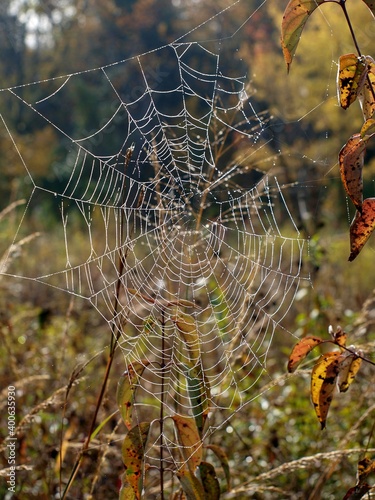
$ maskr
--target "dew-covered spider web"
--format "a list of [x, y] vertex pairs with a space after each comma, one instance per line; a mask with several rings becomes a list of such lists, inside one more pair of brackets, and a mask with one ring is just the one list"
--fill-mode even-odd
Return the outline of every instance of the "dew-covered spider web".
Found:
[[[289, 335], [282, 323], [293, 304], [301, 282], [309, 283], [308, 269], [303, 264], [308, 252], [308, 241], [299, 233], [290, 191], [296, 188], [277, 178], [277, 165], [270, 163], [266, 172], [257, 167], [257, 159], [271, 139], [268, 114], [254, 108], [247, 74], [221, 63], [227, 57], [225, 43], [188, 41], [181, 39], [159, 49], [106, 66], [2, 90], [2, 103], [17, 103], [31, 120], [41, 121], [59, 137], [64, 162], [63, 167], [51, 164], [50, 177], [46, 183], [30, 165], [30, 151], [23, 150], [7, 120], [6, 106], [2, 111], [2, 131], [24, 171], [24, 182], [28, 192], [26, 207], [8, 254], [2, 262], [2, 274], [54, 287], [90, 303], [114, 332], [120, 332], [118, 344], [124, 359], [124, 366], [137, 362], [147, 365], [139, 383], [145, 393], [165, 405], [166, 414], [190, 415], [221, 409], [224, 421], [259, 394], [259, 380], [264, 374], [268, 383], [267, 358], [275, 336]], [[25, 225], [28, 213], [40, 205], [51, 207], [57, 217], [66, 264], [58, 265], [52, 260], [40, 262], [37, 274], [19, 268], [13, 253], [27, 233]], [[74, 115], [74, 104], [64, 101], [71, 86], [97, 86], [102, 89], [103, 101], [91, 105], [106, 108], [106, 120], [97, 122], [94, 112], [90, 131], [86, 127], [73, 135], [55, 120], [54, 109], [64, 107]], [[25, 252], [37, 256], [40, 236], [25, 244]], [[194, 400], [189, 384], [192, 380], [203, 388]], [[132, 75], [125, 88], [122, 84], [121, 74]], [[32, 154], [42, 154], [35, 143]], [[162, 61], [167, 61], [169, 70], [163, 69]], [[220, 418], [209, 430], [220, 424]]]

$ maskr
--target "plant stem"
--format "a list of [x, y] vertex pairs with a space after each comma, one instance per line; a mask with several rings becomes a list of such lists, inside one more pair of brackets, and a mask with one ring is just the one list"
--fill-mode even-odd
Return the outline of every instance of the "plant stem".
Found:
[[161, 500], [164, 500], [164, 471], [163, 460], [164, 440], [163, 436], [164, 428], [164, 383], [165, 371], [164, 373], [165, 365], [165, 315], [164, 308], [162, 308], [161, 315], [162, 344], [161, 349], [161, 357], [162, 355], [161, 366], [162, 375], [161, 384], [161, 391], [160, 414], [160, 496]]
[[66, 498], [66, 496], [70, 489], [82, 463], [84, 455], [87, 451], [89, 447], [95, 427], [97, 416], [103, 400], [109, 378], [109, 376], [113, 362], [118, 341], [122, 331], [122, 328], [117, 319], [119, 303], [119, 297], [122, 283], [121, 278], [123, 272], [128, 251], [128, 247], [124, 252], [122, 248], [123, 232], [123, 226], [124, 222], [123, 211], [125, 209], [126, 195], [126, 177], [127, 169], [129, 165], [134, 148], [133, 144], [126, 152], [124, 167], [124, 179], [122, 187], [122, 206], [120, 207], [119, 230], [119, 262], [117, 272], [118, 275], [116, 285], [113, 309], [113, 318], [116, 318], [116, 323], [111, 325], [111, 337], [110, 348], [105, 373], [98, 397], [88, 433], [78, 457], [75, 463], [67, 484], [63, 493], [62, 499]]

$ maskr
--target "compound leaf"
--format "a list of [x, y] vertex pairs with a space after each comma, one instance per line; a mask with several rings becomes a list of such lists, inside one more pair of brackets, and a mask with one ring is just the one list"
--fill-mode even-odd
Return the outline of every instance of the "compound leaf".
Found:
[[137, 500], [141, 499], [142, 483], [142, 469], [144, 461], [144, 451], [150, 428], [150, 422], [143, 422], [131, 429], [126, 436], [122, 445], [122, 459], [125, 466], [124, 480], [124, 484], [129, 483], [133, 489]]
[[117, 404], [126, 427], [130, 430], [131, 429], [132, 411], [136, 388], [137, 388], [139, 380], [142, 375], [145, 368], [150, 363], [147, 359], [140, 362], [134, 362], [128, 365], [126, 370], [120, 378], [118, 383], [116, 397]]
[[363, 191], [363, 183], [362, 172], [366, 147], [366, 142], [362, 139], [360, 134], [354, 134], [342, 148], [339, 154], [339, 162], [341, 179], [344, 187], [348, 195], [354, 204], [358, 211], [362, 211]]
[[333, 396], [333, 392], [336, 385], [336, 380], [340, 370], [340, 366], [343, 359], [343, 354], [339, 351], [327, 353], [321, 356], [312, 371], [311, 380], [311, 395], [314, 408], [322, 429], [325, 428], [327, 416]]
[[282, 20], [281, 33], [281, 43], [285, 62], [289, 71], [295, 52], [305, 24], [309, 17], [319, 5], [320, 5], [326, 2], [323, 0], [290, 0], [285, 9]]
[[351, 252], [349, 257], [349, 261], [353, 261], [358, 255], [369, 238], [375, 226], [375, 198], [368, 198], [363, 201], [362, 208], [362, 213], [357, 211], [350, 227], [350, 240]]
[[367, 70], [367, 66], [364, 57], [358, 57], [355, 53], [352, 53], [340, 56], [337, 80], [337, 88], [340, 104], [343, 109], [347, 109], [356, 99], [358, 94], [362, 89], [366, 78]]
[[295, 345], [290, 355], [287, 368], [289, 373], [294, 372], [297, 368], [299, 364], [311, 351], [313, 349], [317, 346], [325, 341], [319, 337], [309, 336], [304, 338]]

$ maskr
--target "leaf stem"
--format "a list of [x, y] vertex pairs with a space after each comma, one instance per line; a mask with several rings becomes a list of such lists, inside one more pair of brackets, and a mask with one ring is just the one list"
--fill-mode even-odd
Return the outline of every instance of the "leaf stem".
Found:
[[342, 9], [348, 25], [353, 41], [359, 56], [360, 58], [362, 55], [359, 46], [357, 42], [355, 34], [346, 8], [346, 0], [341, 0], [339, 4], [340, 5]]

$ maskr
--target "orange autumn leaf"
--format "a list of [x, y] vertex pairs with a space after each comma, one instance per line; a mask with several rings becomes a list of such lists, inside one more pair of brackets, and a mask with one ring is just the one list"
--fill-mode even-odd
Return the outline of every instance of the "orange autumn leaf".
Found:
[[344, 187], [348, 195], [359, 212], [362, 208], [363, 192], [363, 185], [362, 172], [366, 147], [366, 142], [362, 139], [360, 134], [354, 134], [342, 148], [339, 154], [339, 162], [341, 179]]
[[375, 198], [368, 198], [363, 201], [362, 208], [362, 213], [357, 211], [350, 227], [350, 244], [351, 250], [349, 258], [349, 261], [353, 261], [358, 255], [369, 238], [375, 226]]
[[325, 341], [319, 337], [309, 336], [304, 338], [295, 345], [289, 357], [287, 368], [289, 373], [293, 373], [297, 368], [299, 364], [311, 351], [313, 349], [320, 344], [327, 341]]
[[323, 430], [326, 425], [326, 421], [331, 402], [333, 398], [333, 392], [336, 386], [336, 381], [340, 370], [340, 366], [344, 358], [342, 353], [338, 351], [327, 353], [321, 356], [312, 371], [311, 380], [311, 396], [315, 411], [322, 428]]
[[338, 326], [335, 333], [334, 332], [333, 337], [335, 341], [339, 346], [344, 347], [346, 346], [347, 334]]

